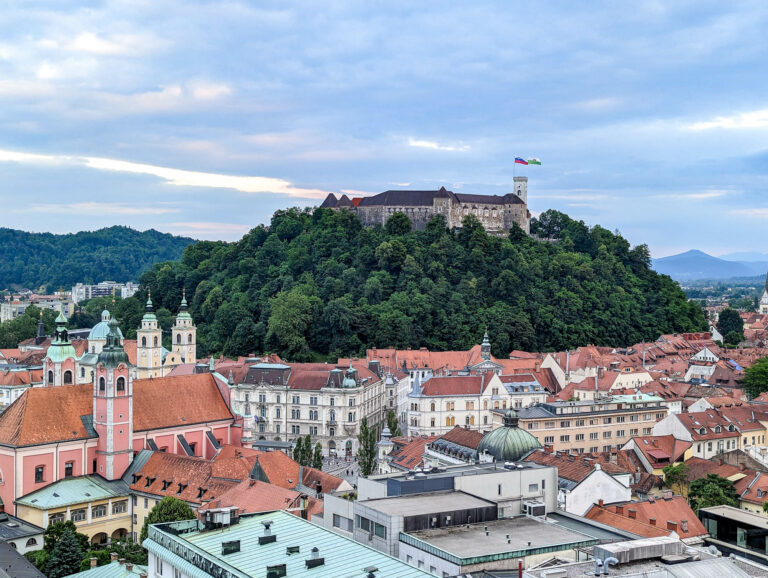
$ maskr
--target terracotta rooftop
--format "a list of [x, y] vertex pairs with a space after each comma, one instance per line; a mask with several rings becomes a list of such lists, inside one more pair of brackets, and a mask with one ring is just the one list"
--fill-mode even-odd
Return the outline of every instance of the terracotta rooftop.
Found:
[[548, 466], [554, 466], [558, 468], [558, 477], [575, 482], [581, 482], [594, 471], [596, 463], [600, 465], [601, 469], [610, 475], [633, 473], [636, 468], [623, 466], [610, 462], [583, 456], [561, 452], [549, 452], [541, 448], [529, 454], [524, 460]]
[[[224, 492], [214, 500], [201, 507], [198, 511], [227, 507], [237, 506], [240, 514], [292, 509], [291, 514], [300, 515], [300, 509], [302, 505], [301, 493], [257, 480], [244, 480]], [[307, 507], [309, 516], [323, 512], [323, 501], [307, 496]]]
[[[649, 500], [601, 506], [596, 504], [588, 511], [585, 517], [646, 537], [660, 536], [659, 531], [666, 535], [676, 532], [681, 539], [705, 536], [708, 532], [688, 504], [686, 499], [681, 496], [671, 496], [669, 492], [664, 498], [650, 498]], [[614, 515], [606, 517], [605, 512]]]
[[[84, 426], [82, 416], [92, 416], [92, 384], [55, 387], [36, 387], [28, 389], [0, 415], [0, 444], [14, 446], [35, 445], [90, 437]], [[138, 432], [156, 429], [201, 423], [232, 420], [232, 415], [223, 399], [211, 373], [192, 376], [159, 378], [134, 381], [134, 431]]]
[[439, 377], [433, 377], [423, 382], [422, 387], [423, 396], [449, 396], [472, 395], [480, 395], [483, 391], [485, 380], [485, 376], [482, 375], [478, 376], [461, 376]]
[[390, 460], [396, 467], [408, 470], [412, 470], [423, 465], [423, 456], [426, 444], [430, 443], [435, 440], [438, 436], [422, 436], [413, 438], [392, 438], [392, 442], [397, 446], [390, 454]]
[[159, 452], [154, 452], [139, 471], [134, 474], [133, 479], [127, 480], [130, 485], [131, 490], [158, 496], [172, 496], [194, 504], [201, 504], [213, 499], [233, 487], [236, 483], [226, 480], [214, 479], [212, 463], [206, 459]]
[[683, 458], [684, 452], [693, 446], [691, 442], [676, 439], [672, 434], [660, 436], [647, 436], [633, 437], [632, 439], [638, 449], [654, 468], [659, 468], [674, 463]]
[[467, 448], [476, 450], [484, 436], [482, 433], [459, 426], [455, 426], [453, 429], [439, 437], [439, 438]]

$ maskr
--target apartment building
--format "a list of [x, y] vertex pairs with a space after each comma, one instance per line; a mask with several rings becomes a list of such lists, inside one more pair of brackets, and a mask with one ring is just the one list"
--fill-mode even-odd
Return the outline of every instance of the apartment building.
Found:
[[[230, 384], [231, 408], [237, 414], [243, 416], [243, 444], [259, 440], [292, 441], [309, 434], [313, 444], [320, 441], [324, 455], [356, 455], [362, 418], [367, 418], [369, 427], [378, 428], [385, 420], [388, 407], [388, 392], [384, 379], [367, 367], [366, 361], [353, 361], [346, 364], [304, 363], [291, 364], [277, 363], [255, 363], [248, 366], [239, 382]], [[396, 384], [390, 383], [394, 391]]]
[[[643, 394], [612, 396], [596, 400], [580, 401], [559, 401], [544, 403], [517, 410], [520, 428], [528, 431], [536, 437], [540, 443], [557, 451], [593, 452], [606, 451], [622, 446], [633, 437], [644, 435], [651, 435], [654, 425], [667, 416], [668, 410], [660, 397]], [[494, 412], [494, 427], [501, 427], [503, 412]]]

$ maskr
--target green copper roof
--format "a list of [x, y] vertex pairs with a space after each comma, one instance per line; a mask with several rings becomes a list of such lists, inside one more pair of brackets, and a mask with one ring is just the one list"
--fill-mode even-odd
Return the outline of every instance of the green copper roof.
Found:
[[[109, 332], [109, 320], [105, 321], [102, 321], [96, 324], [91, 330], [88, 336], [88, 341], [95, 340], [105, 340]], [[123, 335], [119, 328], [117, 330], [119, 335], [121, 339], [123, 339]]]
[[67, 327], [66, 329], [67, 318], [60, 312], [56, 320], [56, 328], [54, 333], [54, 337], [47, 351], [46, 355], [53, 363], [60, 363], [70, 358], [77, 358], [77, 354], [68, 337]]
[[70, 578], [138, 578], [143, 573], [148, 576], [148, 566], [133, 565], [132, 569], [128, 571], [127, 566], [115, 561], [105, 565], [93, 568], [71, 575]]
[[505, 414], [503, 427], [493, 430], [482, 439], [478, 447], [478, 453], [486, 452], [494, 457], [498, 461], [515, 461], [519, 460], [532, 451], [542, 447], [541, 443], [530, 433], [518, 427], [518, 418], [516, 412], [510, 409]]
[[122, 335], [120, 331], [116, 320], [113, 318], [108, 322], [109, 331], [106, 337], [106, 343], [98, 357], [98, 362], [107, 367], [117, 367], [120, 363], [128, 364], [129, 362], [127, 353], [125, 352], [121, 343]]
[[109, 481], [95, 475], [87, 475], [62, 479], [34, 492], [28, 494], [16, 500], [16, 504], [44, 510], [57, 508], [99, 500], [128, 496], [129, 490], [127, 483], [121, 480]]

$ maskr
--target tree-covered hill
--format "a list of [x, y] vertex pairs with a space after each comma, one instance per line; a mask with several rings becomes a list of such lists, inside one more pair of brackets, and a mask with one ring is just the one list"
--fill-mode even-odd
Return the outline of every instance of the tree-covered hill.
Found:
[[511, 349], [552, 350], [589, 343], [618, 346], [656, 338], [660, 333], [705, 330], [705, 320], [700, 306], [689, 303], [676, 282], [651, 270], [647, 246], [631, 247], [625, 239], [598, 226], [592, 228], [551, 210], [532, 223], [532, 231], [545, 242], [526, 236], [518, 227], [505, 238], [487, 235], [475, 217], [466, 217], [461, 230], [447, 230], [443, 217], [435, 217], [424, 231], [411, 231], [407, 216], [396, 212], [384, 228], [364, 228], [354, 214], [323, 209], [307, 210], [292, 209], [274, 214], [270, 226], [255, 227], [237, 243], [199, 242], [186, 248], [181, 261], [160, 263], [141, 277], [142, 284], [151, 289], [154, 305], [176, 311], [184, 287], [198, 328], [199, 355], [222, 352], [227, 355], [273, 352], [293, 361], [357, 354], [372, 346], [425, 347], [436, 349], [467, 348], [477, 343], [487, 326], [496, 355], [505, 356]]
[[152, 230], [141, 232], [124, 226], [114, 226], [108, 228], [71, 234], [32, 233], [0, 227], [0, 289], [16, 286], [31, 288], [46, 286], [50, 289], [69, 288], [78, 282], [94, 283], [109, 279], [120, 282], [137, 280], [144, 271], [158, 262], [180, 258], [185, 247], [196, 241]]

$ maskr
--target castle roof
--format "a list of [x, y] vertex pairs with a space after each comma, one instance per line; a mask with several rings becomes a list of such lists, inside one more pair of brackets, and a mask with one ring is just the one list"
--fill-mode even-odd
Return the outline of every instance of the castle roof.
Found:
[[[29, 388], [0, 415], [0, 445], [19, 447], [92, 438], [96, 437], [91, 424], [93, 408], [93, 388], [91, 383], [71, 386]], [[134, 431], [136, 432], [232, 419], [232, 415], [220, 393], [212, 374], [206, 373], [188, 376], [135, 380], [133, 386]]]
[[495, 204], [499, 205], [512, 204], [524, 204], [523, 200], [516, 195], [509, 193], [503, 196], [495, 195], [479, 195], [463, 193], [455, 193], [442, 188], [438, 190], [390, 190], [368, 197], [363, 198], [359, 203], [360, 207], [375, 206], [432, 206], [434, 198], [450, 198], [455, 201], [462, 203]]

